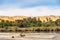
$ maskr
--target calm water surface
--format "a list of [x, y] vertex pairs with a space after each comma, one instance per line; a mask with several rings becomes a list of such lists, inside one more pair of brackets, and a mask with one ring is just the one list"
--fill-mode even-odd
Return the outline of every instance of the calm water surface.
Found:
[[[25, 34], [25, 37], [20, 37], [19, 35], [21, 34], [17, 33], [12, 34], [14, 33], [10, 34], [11, 33], [0, 33], [0, 40], [60, 40], [60, 33], [31, 33]], [[15, 36], [15, 38], [12, 38], [10, 37]]]

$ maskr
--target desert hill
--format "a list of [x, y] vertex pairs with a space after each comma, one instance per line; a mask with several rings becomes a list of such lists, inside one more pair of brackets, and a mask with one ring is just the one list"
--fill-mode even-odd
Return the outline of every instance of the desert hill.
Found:
[[55, 16], [51, 15], [49, 16], [38, 16], [38, 19], [39, 17], [41, 21], [45, 21], [50, 20], [54, 21], [60, 18], [60, 16]]
[[0, 19], [11, 21], [19, 20], [23, 20], [23, 18], [27, 18], [27, 16], [0, 16]]
[[[11, 21], [20, 20], [24, 20], [22, 19], [29, 17], [27, 16], [0, 16], [0, 19]], [[54, 21], [60, 18], [60, 16], [55, 16], [52, 15], [48, 16], [39, 16], [35, 17], [38, 18], [42, 21], [47, 21], [47, 18], [49, 21], [49, 19], [53, 21]]]

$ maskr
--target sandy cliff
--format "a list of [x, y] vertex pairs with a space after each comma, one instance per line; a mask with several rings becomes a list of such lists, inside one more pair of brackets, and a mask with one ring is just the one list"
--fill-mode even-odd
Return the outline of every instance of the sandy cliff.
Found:
[[[17, 19], [21, 20], [28, 17], [29, 16], [0, 16], [0, 19], [12, 21], [19, 20]], [[49, 21], [49, 19], [54, 21], [60, 18], [60, 16], [54, 16], [50, 15], [52, 16], [39, 16], [35, 17], [38, 18], [42, 21], [47, 21], [47, 18]]]

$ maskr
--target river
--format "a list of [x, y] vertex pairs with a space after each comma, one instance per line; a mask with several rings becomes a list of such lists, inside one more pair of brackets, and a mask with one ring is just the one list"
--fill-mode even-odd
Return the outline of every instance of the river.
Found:
[[[0, 40], [60, 40], [60, 33], [25, 33], [25, 36], [24, 37], [20, 37], [20, 33], [0, 33]], [[14, 38], [11, 37], [14, 36]]]

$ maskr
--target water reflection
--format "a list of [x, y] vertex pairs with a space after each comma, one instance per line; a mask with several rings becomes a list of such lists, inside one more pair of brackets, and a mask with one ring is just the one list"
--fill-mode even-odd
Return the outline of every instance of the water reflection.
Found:
[[[19, 35], [17, 37], [17, 34], [12, 34], [8, 33], [10, 34], [5, 33], [1, 35], [1, 32], [0, 35], [0, 40], [60, 40], [60, 32], [52, 32], [48, 33], [44, 32], [46, 33], [27, 33], [26, 32], [25, 37], [18, 37]], [[15, 38], [12, 38], [12, 35], [15, 35]]]

